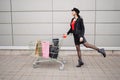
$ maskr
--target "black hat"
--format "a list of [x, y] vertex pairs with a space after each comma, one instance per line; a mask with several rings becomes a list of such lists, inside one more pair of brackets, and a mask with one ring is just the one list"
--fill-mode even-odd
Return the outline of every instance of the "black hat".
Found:
[[75, 8], [74, 8], [70, 11], [75, 11], [78, 15], [80, 13], [79, 9]]

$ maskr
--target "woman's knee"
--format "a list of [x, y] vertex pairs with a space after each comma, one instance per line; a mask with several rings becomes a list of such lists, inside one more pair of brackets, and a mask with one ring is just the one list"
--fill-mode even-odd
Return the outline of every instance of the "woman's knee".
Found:
[[83, 45], [87, 48], [89, 48], [89, 44], [87, 43], [86, 43]]

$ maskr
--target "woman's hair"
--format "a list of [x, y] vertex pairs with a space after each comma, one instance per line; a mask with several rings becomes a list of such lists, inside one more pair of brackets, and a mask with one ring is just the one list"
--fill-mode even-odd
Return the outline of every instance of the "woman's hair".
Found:
[[77, 15], [80, 19], [80, 15], [78, 14]]

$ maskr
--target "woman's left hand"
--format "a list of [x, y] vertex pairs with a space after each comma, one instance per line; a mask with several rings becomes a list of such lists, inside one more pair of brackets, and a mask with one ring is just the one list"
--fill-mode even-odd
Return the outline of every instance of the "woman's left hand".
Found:
[[80, 37], [80, 42], [84, 41], [83, 40], [83, 37]]

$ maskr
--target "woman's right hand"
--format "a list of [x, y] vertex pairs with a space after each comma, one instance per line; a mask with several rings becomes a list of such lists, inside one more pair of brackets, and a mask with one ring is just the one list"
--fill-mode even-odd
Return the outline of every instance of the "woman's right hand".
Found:
[[83, 42], [83, 37], [80, 37], [80, 42]]

